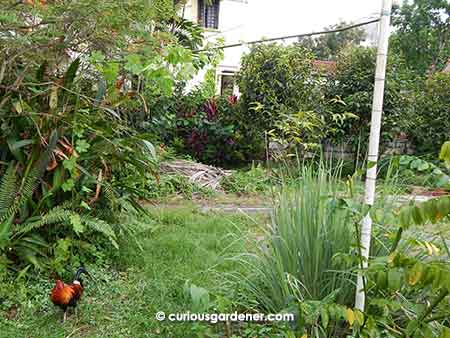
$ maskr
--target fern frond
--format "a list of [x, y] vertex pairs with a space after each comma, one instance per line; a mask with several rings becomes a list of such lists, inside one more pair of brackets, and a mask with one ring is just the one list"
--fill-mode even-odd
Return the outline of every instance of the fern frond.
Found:
[[74, 215], [75, 213], [60, 206], [57, 206], [44, 215], [39, 217], [39, 219], [29, 222], [24, 226], [17, 231], [16, 235], [22, 235], [30, 232], [31, 231], [47, 225], [58, 224], [70, 224], [70, 217]]
[[67, 225], [71, 224], [71, 217], [79, 216], [81, 221], [84, 225], [92, 230], [101, 234], [109, 240], [115, 248], [119, 248], [116, 235], [110, 224], [100, 219], [86, 215], [81, 215], [75, 212], [66, 209], [60, 206], [54, 208], [46, 214], [33, 221], [28, 223], [17, 231], [14, 237], [26, 234], [32, 231], [47, 225], [58, 224], [63, 224]]
[[17, 183], [16, 176], [13, 163], [11, 163], [7, 169], [0, 182], [0, 220], [7, 211], [13, 203], [14, 199], [17, 189]]
[[85, 215], [81, 215], [80, 214], [82, 223], [91, 229], [104, 235], [112, 244], [116, 249], [119, 249], [119, 246], [117, 242], [117, 238], [115, 233], [111, 225], [104, 221], [100, 219], [90, 216]]
[[108, 205], [112, 211], [117, 211], [118, 206], [119, 202], [113, 187], [108, 183], [104, 183], [103, 186], [104, 196]]

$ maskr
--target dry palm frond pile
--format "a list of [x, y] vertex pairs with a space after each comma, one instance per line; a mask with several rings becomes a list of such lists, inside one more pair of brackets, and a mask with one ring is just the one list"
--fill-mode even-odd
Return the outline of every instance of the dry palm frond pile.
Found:
[[192, 182], [196, 184], [201, 187], [208, 188], [218, 191], [221, 190], [220, 184], [221, 178], [231, 175], [231, 171], [227, 171], [222, 169], [207, 165], [199, 163], [183, 160], [175, 160], [168, 162], [163, 162], [160, 166], [160, 170], [162, 173], [173, 174], [178, 174], [183, 176], [187, 178]]

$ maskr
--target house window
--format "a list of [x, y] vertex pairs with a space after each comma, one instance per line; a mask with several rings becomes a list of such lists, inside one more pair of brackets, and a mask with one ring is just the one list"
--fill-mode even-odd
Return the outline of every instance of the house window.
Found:
[[223, 69], [217, 73], [217, 94], [222, 95], [227, 95], [225, 96], [233, 95], [240, 96], [239, 89], [237, 85], [236, 78], [236, 72], [231, 70], [223, 70]]
[[219, 16], [220, 0], [215, 0], [207, 1], [211, 4], [204, 3], [208, 0], [199, 0], [198, 6], [199, 12], [198, 18], [200, 23], [202, 27], [214, 29], [218, 29], [219, 25]]
[[222, 74], [220, 80], [220, 94], [225, 95], [230, 95], [234, 93], [235, 79], [234, 74]]

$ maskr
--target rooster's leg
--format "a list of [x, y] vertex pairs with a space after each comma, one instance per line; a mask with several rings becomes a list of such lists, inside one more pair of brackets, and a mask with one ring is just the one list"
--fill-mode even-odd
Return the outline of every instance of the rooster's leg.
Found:
[[63, 320], [63, 324], [66, 320], [67, 318], [67, 310], [68, 309], [64, 310]]

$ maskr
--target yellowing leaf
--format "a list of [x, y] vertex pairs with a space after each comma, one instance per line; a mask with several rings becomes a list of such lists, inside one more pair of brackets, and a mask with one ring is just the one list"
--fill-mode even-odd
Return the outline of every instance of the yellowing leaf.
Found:
[[395, 251], [391, 253], [388, 257], [388, 263], [391, 264], [393, 263], [397, 255], [397, 251], [396, 253]]
[[364, 323], [364, 315], [361, 311], [357, 310], [354, 311], [356, 321], [359, 325], [363, 325]]
[[433, 255], [433, 250], [431, 246], [428, 242], [425, 241], [424, 244], [427, 250], [428, 255], [431, 256]]
[[308, 338], [307, 334], [305, 334], [300, 337], [302, 338]]
[[21, 114], [23, 111], [23, 107], [21, 101], [16, 101], [16, 103], [15, 101], [13, 105], [14, 107], [14, 108], [18, 114]]
[[423, 265], [420, 263], [416, 263], [411, 269], [409, 272], [408, 277], [408, 283], [411, 285], [416, 285], [418, 281], [419, 282], [423, 275], [424, 269], [423, 270]]
[[355, 314], [352, 309], [348, 308], [346, 311], [346, 318], [350, 325], [351, 326], [352, 326], [355, 320]]
[[440, 152], [439, 159], [445, 161], [445, 162], [449, 167], [450, 165], [450, 141], [448, 141], [443, 144]]
[[440, 250], [437, 246], [432, 243], [429, 243], [433, 250], [436, 256], [438, 256], [440, 254]]

